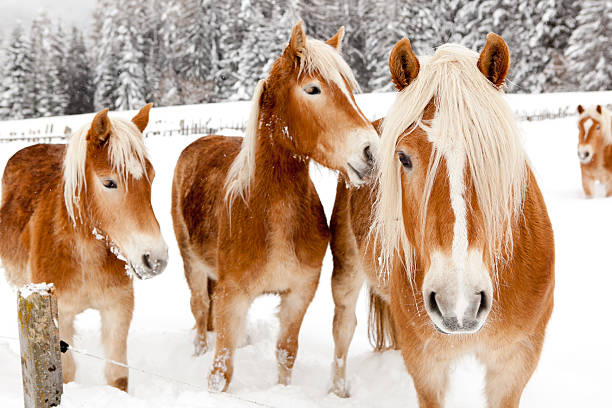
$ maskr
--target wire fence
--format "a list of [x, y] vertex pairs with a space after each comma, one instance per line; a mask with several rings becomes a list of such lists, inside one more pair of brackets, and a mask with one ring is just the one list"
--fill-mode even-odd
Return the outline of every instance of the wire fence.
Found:
[[[243, 132], [246, 125], [246, 120], [238, 120], [234, 119], [229, 121], [217, 120], [213, 122], [213, 118], [195, 120], [183, 119], [177, 122], [175, 121], [167, 127], [168, 124], [162, 123], [153, 123], [149, 125], [150, 129], [143, 133], [145, 138], [152, 137], [170, 137], [215, 134], [222, 131], [231, 130], [239, 132]], [[7, 137], [0, 137], [0, 143], [22, 142], [29, 143], [65, 143], [72, 131], [69, 127], [65, 127], [63, 133], [57, 132], [53, 124], [48, 124], [42, 129], [34, 129], [26, 131], [16, 132], [9, 132]], [[545, 110], [536, 112], [516, 111], [516, 117], [521, 121], [539, 121], [560, 119], [577, 115], [575, 106], [568, 106], [554, 110]], [[612, 104], [606, 105], [608, 109], [612, 109]]]
[[[144, 369], [136, 367], [123, 363], [96, 355], [84, 350], [77, 349], [64, 342], [61, 342], [62, 353], [68, 351], [74, 353], [93, 359], [111, 364], [144, 374], [148, 376], [157, 378], [166, 382], [189, 387], [197, 391], [205, 392], [220, 398], [225, 399], [238, 401], [253, 406], [268, 408], [277, 408], [277, 407], [269, 404], [225, 392], [213, 392], [203, 386], [195, 384], [182, 380], [163, 375]], [[19, 342], [18, 337], [0, 336], [0, 340], [5, 340]]]

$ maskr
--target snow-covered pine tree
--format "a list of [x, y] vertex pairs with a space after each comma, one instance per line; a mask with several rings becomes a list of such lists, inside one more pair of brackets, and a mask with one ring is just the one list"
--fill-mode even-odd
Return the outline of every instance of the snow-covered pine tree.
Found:
[[370, 0], [346, 0], [343, 5], [345, 14], [342, 21], [345, 21], [346, 34], [343, 45], [343, 54], [349, 65], [352, 69], [358, 82], [364, 92], [368, 92], [371, 73], [368, 66], [368, 58], [367, 53], [373, 51], [367, 48], [367, 41], [370, 31], [368, 21], [373, 17], [368, 13], [371, 13]]
[[92, 80], [92, 74], [90, 66], [90, 62], [82, 34], [78, 28], [73, 26], [71, 32], [66, 61], [67, 61], [67, 86], [68, 104], [65, 111], [66, 114], [76, 114], [92, 112], [94, 110], [93, 101], [94, 86]]
[[571, 0], [555, 0], [554, 5], [554, 15], [549, 19], [543, 40], [547, 46], [548, 59], [544, 69], [544, 74], [546, 81], [543, 87], [543, 91], [547, 92], [558, 91], [569, 91], [577, 89], [577, 85], [570, 80], [572, 75], [568, 75], [566, 59], [564, 53], [568, 46], [569, 39], [576, 26], [576, 20], [581, 7], [581, 3]]
[[146, 95], [144, 70], [143, 33], [139, 31], [137, 13], [140, 8], [140, 0], [128, 0], [126, 1], [121, 1], [121, 9], [116, 15], [116, 22], [117, 26], [116, 35], [116, 39], [119, 52], [118, 59], [118, 80], [116, 92], [115, 108], [121, 110], [137, 109], [145, 104], [145, 95]]
[[246, 31], [244, 24], [241, 18], [240, 11], [242, 0], [227, 0], [217, 6], [217, 24], [219, 28], [218, 47], [219, 57], [214, 75], [215, 86], [214, 91], [215, 101], [222, 101], [231, 99], [233, 95], [236, 84], [239, 79], [238, 74], [238, 70], [241, 58], [240, 53], [240, 47], [244, 39]]
[[30, 34], [30, 39], [31, 53], [33, 61], [33, 81], [29, 86], [33, 87], [35, 96], [34, 105], [35, 116], [52, 116], [52, 100], [53, 90], [50, 81], [50, 77], [48, 74], [50, 70], [49, 47], [50, 31], [52, 27], [52, 23], [47, 14], [43, 9], [31, 23]]
[[33, 117], [35, 114], [35, 91], [32, 85], [34, 82], [34, 69], [29, 38], [24, 34], [20, 23], [18, 23], [13, 30], [11, 34], [7, 51], [6, 65], [4, 73], [5, 89], [1, 96], [0, 105], [5, 113], [6, 117], [10, 119], [21, 119]]
[[441, 45], [441, 37], [438, 31], [440, 24], [436, 21], [437, 17], [436, 3], [424, 0], [418, 0], [411, 2], [398, 1], [398, 31], [395, 42], [404, 37], [409, 39], [412, 47], [416, 55], [424, 55], [431, 54], [436, 46]]
[[577, 18], [577, 26], [569, 40], [569, 45], [565, 54], [568, 60], [568, 69], [578, 85], [580, 90], [589, 91], [612, 89], [612, 34], [612, 3], [608, 0], [585, 0], [582, 4], [582, 8]]
[[145, 80], [145, 101], [158, 103], [156, 98], [159, 92], [160, 81], [162, 75], [163, 59], [162, 55], [163, 51], [161, 36], [160, 36], [162, 24], [162, 12], [166, 2], [162, 0], [154, 0], [141, 3], [141, 9], [137, 11], [138, 25], [143, 32], [143, 42], [142, 47], [144, 58], [143, 62], [144, 66]]
[[214, 23], [214, 15], [210, 12], [213, 6], [209, 0], [184, 0], [179, 3], [181, 12], [180, 22], [178, 26], [179, 34], [177, 38], [176, 45], [179, 54], [178, 65], [182, 80], [183, 96], [185, 103], [199, 103], [208, 101], [214, 85], [212, 79], [215, 65], [217, 61], [217, 51], [215, 42]]
[[184, 103], [180, 78], [180, 51], [178, 48], [178, 43], [180, 35], [179, 28], [182, 23], [181, 18], [182, 11], [181, 6], [182, 2], [178, 0], [167, 0], [161, 16], [161, 25], [159, 33], [161, 44], [161, 51], [159, 56], [161, 69], [160, 73], [159, 88], [155, 100], [160, 106], [179, 105]]
[[298, 10], [299, 18], [303, 19], [304, 23], [307, 28], [307, 35], [317, 39], [327, 39], [336, 33], [338, 29], [344, 22], [343, 18], [346, 14], [345, 1], [340, 1], [332, 2], [324, 0], [303, 0], [298, 3]]
[[67, 52], [67, 43], [65, 35], [61, 27], [61, 23], [58, 22], [55, 28], [49, 31], [48, 47], [49, 69], [47, 73], [47, 84], [51, 86], [48, 91], [50, 95], [51, 105], [51, 115], [55, 116], [64, 115], [69, 104], [68, 85], [68, 75], [67, 70], [68, 66], [68, 62], [66, 58]]
[[95, 13], [96, 17], [102, 20], [100, 27], [100, 32], [95, 34], [94, 38], [97, 40], [94, 46], [95, 65], [94, 72], [94, 82], [96, 87], [94, 97], [94, 106], [95, 110], [100, 110], [104, 108], [115, 109], [118, 92], [118, 62], [119, 48], [116, 40], [117, 32], [117, 25], [115, 21], [115, 17], [119, 12], [114, 1], [110, 0], [99, 0]]
[[402, 37], [400, 26], [401, 22], [399, 17], [401, 16], [398, 1], [380, 0], [372, 0], [366, 4], [365, 10], [365, 19], [363, 29], [367, 30], [365, 38], [365, 46], [363, 52], [363, 57], [366, 63], [367, 82], [360, 84], [364, 91], [370, 92], [389, 91], [393, 89], [388, 66], [388, 61], [391, 49], [396, 42]]
[[240, 54], [241, 58], [238, 70], [239, 80], [236, 84], [236, 99], [249, 99], [258, 81], [266, 76], [274, 60], [280, 56], [287, 44], [293, 25], [297, 22], [295, 0], [276, 1], [272, 0], [251, 0], [250, 4], [245, 2], [241, 11], [241, 17], [249, 29], [244, 38], [240, 48]]

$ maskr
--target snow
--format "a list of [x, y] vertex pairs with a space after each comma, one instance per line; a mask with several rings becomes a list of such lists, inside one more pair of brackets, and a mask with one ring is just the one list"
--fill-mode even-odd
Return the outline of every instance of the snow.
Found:
[[37, 284], [30, 283], [19, 289], [20, 296], [25, 299], [26, 299], [33, 294], [37, 294], [43, 296], [49, 296], [50, 292], [52, 291], [54, 287], [53, 283], [48, 284], [43, 282], [44, 283], [35, 283]]
[[[62, 408], [91, 407], [239, 407], [255, 406], [246, 399], [275, 407], [417, 407], [416, 394], [399, 352], [374, 353], [367, 340], [367, 296], [360, 296], [357, 311], [358, 324], [347, 361], [347, 376], [352, 397], [344, 399], [328, 394], [331, 383], [333, 304], [330, 285], [332, 259], [329, 250], [325, 258], [319, 288], [305, 317], [300, 336], [300, 346], [290, 387], [278, 385], [275, 346], [279, 325], [276, 317], [277, 297], [265, 296], [255, 301], [248, 314], [248, 343], [236, 351], [234, 377], [227, 394], [209, 394], [207, 374], [212, 364], [215, 336], [208, 334], [209, 350], [203, 356], [193, 357], [194, 322], [189, 305], [190, 294], [183, 275], [182, 263], [173, 233], [170, 212], [170, 189], [174, 166], [182, 149], [198, 137], [176, 135], [172, 137], [152, 136], [146, 140], [157, 173], [153, 188], [153, 205], [169, 249], [169, 265], [164, 273], [148, 281], [134, 280], [136, 304], [128, 342], [128, 362], [130, 366], [169, 378], [173, 381], [133, 370], [130, 374], [129, 394], [105, 386], [103, 362], [76, 354], [77, 372], [76, 382], [65, 385]], [[586, 199], [582, 191], [579, 164], [576, 156], [577, 130], [574, 116], [563, 119], [521, 123], [526, 148], [546, 201], [555, 232], [556, 272], [555, 306], [539, 366], [524, 392], [521, 407], [612, 406], [612, 394], [608, 391], [612, 361], [608, 287], [612, 287], [612, 276], [609, 261], [612, 199]], [[0, 281], [0, 407], [22, 408], [19, 347], [17, 336], [16, 293], [4, 280]], [[472, 355], [454, 363], [446, 407], [483, 407], [484, 368]], [[159, 130], [176, 119], [201, 118], [214, 113], [238, 122], [248, 113], [248, 106], [228, 104], [154, 109], [150, 117]], [[550, 109], [578, 104], [588, 105], [612, 100], [612, 92], [588, 94], [510, 95], [509, 99], [515, 110]], [[100, 320], [97, 312], [87, 311], [76, 318], [76, 334], [73, 346], [99, 356], [103, 355], [100, 339]], [[336, 185], [334, 173], [313, 164], [312, 176], [329, 217], [333, 204]], [[358, 102], [369, 118], [381, 116], [393, 100], [387, 95], [361, 95]], [[55, 118], [9, 123], [0, 122], [0, 135], [4, 136], [8, 128], [24, 129], [34, 123], [84, 123], [86, 117]], [[9, 157], [28, 143], [0, 143], [0, 172]]]

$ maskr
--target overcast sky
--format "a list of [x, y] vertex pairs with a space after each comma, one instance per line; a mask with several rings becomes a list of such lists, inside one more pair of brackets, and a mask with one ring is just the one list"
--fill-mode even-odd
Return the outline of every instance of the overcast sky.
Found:
[[22, 24], [28, 27], [39, 11], [43, 9], [47, 10], [52, 19], [61, 18], [64, 23], [69, 26], [73, 24], [83, 28], [89, 19], [96, 2], [95, 0], [0, 0], [0, 34], [8, 35], [20, 19]]

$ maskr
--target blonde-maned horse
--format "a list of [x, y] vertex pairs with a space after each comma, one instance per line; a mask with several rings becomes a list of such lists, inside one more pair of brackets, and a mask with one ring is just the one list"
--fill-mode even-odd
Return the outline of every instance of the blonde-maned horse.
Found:
[[606, 197], [612, 195], [612, 120], [610, 111], [600, 105], [589, 107], [585, 109], [579, 104], [578, 109], [578, 125], [579, 131], [577, 152], [581, 168], [583, 189], [587, 197]]
[[356, 105], [353, 93], [357, 86], [353, 73], [339, 54], [344, 28], [326, 42], [307, 38], [300, 20], [294, 27], [288, 46], [274, 64], [267, 78], [259, 83], [252, 101], [252, 108], [244, 139], [236, 137], [210, 136], [199, 139], [184, 150], [176, 166], [172, 197], [172, 212], [175, 231], [183, 259], [186, 277], [192, 293], [191, 306], [196, 322], [196, 353], [205, 351], [208, 317], [211, 304], [209, 282], [216, 281], [213, 310], [216, 335], [215, 357], [209, 377], [209, 389], [226, 390], [232, 378], [234, 349], [245, 330], [247, 310], [258, 295], [272, 293], [281, 295], [279, 315], [280, 329], [276, 350], [279, 383], [288, 385], [296, 356], [301, 323], [318, 285], [320, 271], [330, 235], [322, 205], [309, 176], [310, 159], [339, 171], [353, 184], [360, 184], [371, 170], [379, 139], [373, 127]]
[[474, 354], [486, 368], [486, 396], [490, 407], [517, 407], [523, 390], [538, 362], [545, 334], [545, 329], [553, 308], [554, 266], [553, 233], [544, 201], [520, 143], [516, 121], [501, 91], [509, 66], [509, 51], [502, 38], [491, 32], [480, 55], [461, 46], [448, 44], [439, 48], [433, 56], [416, 58], [407, 39], [400, 40], [392, 50], [389, 63], [393, 81], [400, 92], [382, 125], [381, 145], [374, 182], [368, 188], [350, 189], [339, 183], [332, 225], [332, 248], [334, 255], [333, 294], [336, 305], [334, 321], [335, 356], [334, 369], [334, 391], [346, 396], [345, 370], [346, 355], [355, 325], [355, 301], [362, 283], [366, 281], [377, 300], [371, 303], [373, 321], [370, 327], [379, 344], [384, 344], [384, 337], [391, 338], [400, 350], [417, 392], [420, 407], [441, 407], [447, 390], [450, 364], [465, 354]]
[[[58, 301], [60, 338], [71, 344], [74, 332], [73, 322], [76, 315], [89, 308], [98, 310], [101, 314], [103, 347], [107, 358], [126, 364], [127, 337], [134, 304], [132, 276], [147, 279], [161, 273], [167, 264], [167, 249], [151, 205], [151, 185], [155, 173], [147, 155], [142, 134], [148, 122], [151, 105], [147, 105], [131, 120], [109, 119], [107, 109], [98, 113], [90, 124], [71, 135], [67, 145], [39, 144], [19, 150], [7, 163], [2, 180], [2, 203], [0, 211], [0, 256], [9, 281], [16, 285], [45, 282], [55, 284]], [[107, 363], [105, 369], [106, 383], [125, 391], [128, 387], [128, 369]], [[70, 352], [62, 355], [63, 382], [69, 382], [75, 379], [75, 364]]]

